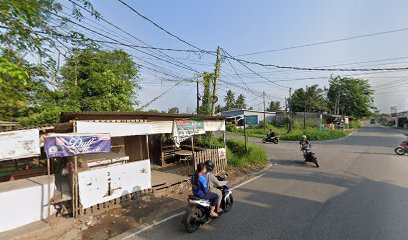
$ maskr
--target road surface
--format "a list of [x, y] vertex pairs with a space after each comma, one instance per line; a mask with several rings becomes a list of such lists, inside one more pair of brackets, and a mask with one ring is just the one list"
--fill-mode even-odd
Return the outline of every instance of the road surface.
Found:
[[307, 239], [314, 240], [357, 239], [361, 240], [408, 239], [408, 156], [398, 156], [393, 153], [394, 146], [406, 137], [396, 130], [375, 126], [364, 127], [345, 139], [315, 144], [314, 149], [319, 159], [321, 167], [317, 168], [301, 162], [302, 156], [296, 143], [265, 144], [273, 166], [261, 177], [233, 191], [235, 202], [232, 210], [218, 219], [202, 227], [192, 235], [186, 233], [181, 222], [181, 215], [127, 239], [193, 239], [197, 240], [224, 239]]

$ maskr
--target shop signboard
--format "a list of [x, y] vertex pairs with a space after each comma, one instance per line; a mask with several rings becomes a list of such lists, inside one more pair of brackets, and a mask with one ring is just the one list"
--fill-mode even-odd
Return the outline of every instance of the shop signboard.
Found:
[[177, 146], [181, 143], [180, 142], [184, 141], [194, 135], [204, 134], [205, 133], [204, 124], [204, 120], [195, 118], [197, 119], [190, 119], [176, 120], [174, 121], [173, 134], [174, 140]]
[[0, 133], [0, 161], [32, 157], [40, 155], [40, 144], [39, 129], [28, 129], [30, 130], [9, 131]]

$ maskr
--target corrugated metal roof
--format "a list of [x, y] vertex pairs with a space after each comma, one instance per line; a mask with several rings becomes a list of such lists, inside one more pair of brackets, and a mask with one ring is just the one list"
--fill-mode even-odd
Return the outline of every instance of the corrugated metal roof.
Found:
[[218, 116], [206, 116], [190, 114], [177, 114], [163, 113], [141, 112], [64, 112], [61, 116], [61, 122], [68, 122], [72, 120], [131, 120], [138, 119], [164, 121], [172, 120], [176, 119], [197, 118], [201, 118], [207, 120], [224, 120], [226, 117]]
[[46, 125], [32, 126], [28, 126], [15, 128], [3, 131], [0, 131], [0, 132], [4, 132], [21, 130], [34, 129], [38, 129], [41, 131], [49, 131], [61, 133], [68, 132], [72, 132], [73, 126], [73, 124], [69, 122], [65, 122], [67, 123], [50, 124]]

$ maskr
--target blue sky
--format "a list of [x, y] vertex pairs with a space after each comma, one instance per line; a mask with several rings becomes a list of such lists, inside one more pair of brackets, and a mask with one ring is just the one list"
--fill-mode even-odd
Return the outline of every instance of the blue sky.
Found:
[[[274, 1], [260, 0], [255, 1], [231, 0], [218, 1], [212, 0], [202, 1], [180, 0], [166, 1], [142, 0], [144, 1], [125, 1], [137, 10], [174, 34], [203, 49], [214, 50], [220, 46], [232, 55], [237, 55], [335, 39], [408, 27], [408, 1], [354, 0], [322, 1]], [[371, 63], [345, 65], [340, 67], [393, 67], [408, 66], [408, 31], [395, 33], [341, 42], [289, 50], [241, 57], [253, 61], [283, 65], [314, 67], [395, 58], [399, 59]], [[117, 25], [146, 42], [157, 47], [187, 49], [191, 48], [166, 34], [148, 22], [142, 19], [116, 0], [91, 1], [105, 19]], [[391, 105], [397, 105], [400, 110], [408, 110], [408, 94], [403, 90], [408, 90], [408, 71], [403, 72], [364, 74], [358, 76], [369, 79], [371, 84], [378, 87], [375, 103], [381, 110], [388, 112]], [[281, 71], [254, 66], [250, 67], [272, 81], [281, 80], [280, 84], [294, 88], [298, 88], [314, 84], [327, 85], [328, 76], [337, 72], [315, 72]], [[175, 87], [152, 104], [147, 109], [165, 110], [177, 105], [182, 111], [192, 111], [195, 106], [195, 84], [182, 84]], [[232, 61], [233, 65], [240, 74], [249, 87], [257, 91], [266, 91], [269, 95], [268, 99], [284, 101], [284, 97], [288, 97], [288, 90], [269, 83], [253, 74], [236, 62]], [[174, 83], [162, 81], [163, 76], [146, 71], [141, 68], [141, 82], [142, 90], [139, 94], [139, 100], [143, 104], [170, 88]], [[223, 61], [219, 95], [222, 99], [228, 89], [245, 94], [250, 105], [257, 109], [262, 106], [260, 98], [225, 83], [232, 82], [244, 86], [227, 61]], [[165, 52], [173, 57], [199, 71], [213, 71], [214, 56], [181, 53]], [[145, 66], [147, 61], [156, 65], [162, 71], [184, 78], [194, 77], [194, 72], [173, 66], [131, 49], [126, 49], [139, 58], [134, 61]], [[123, 37], [129, 37], [100, 22], [109, 31]], [[318, 77], [319, 79], [290, 81], [293, 79]], [[140, 44], [133, 39], [127, 39], [135, 44]], [[70, 3], [63, 3], [70, 8]], [[356, 73], [341, 73], [345, 75]]]

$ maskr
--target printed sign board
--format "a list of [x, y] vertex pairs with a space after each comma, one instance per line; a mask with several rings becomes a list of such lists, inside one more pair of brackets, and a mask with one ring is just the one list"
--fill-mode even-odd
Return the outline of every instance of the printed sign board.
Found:
[[106, 167], [80, 172], [78, 174], [79, 195], [81, 204], [84, 209], [128, 194], [142, 190], [151, 188], [151, 175], [150, 160], [143, 160], [134, 162]]
[[227, 158], [226, 153], [226, 152], [225, 148], [218, 148], [218, 153], [220, 161], [221, 160], [225, 160]]
[[31, 157], [40, 155], [40, 144], [39, 129], [31, 129], [29, 130], [12, 131], [4, 132], [0, 132], [0, 161], [1, 161]]
[[111, 140], [109, 134], [73, 134], [64, 134], [52, 135], [48, 136], [45, 140], [45, 150], [48, 158], [57, 157], [61, 157], [72, 156], [80, 154], [102, 152], [111, 152]]
[[176, 145], [178, 145], [183, 141], [189, 138], [193, 135], [205, 134], [204, 123], [205, 122], [201, 119], [186, 119], [184, 120], [176, 120], [174, 121], [173, 134], [174, 140]]

